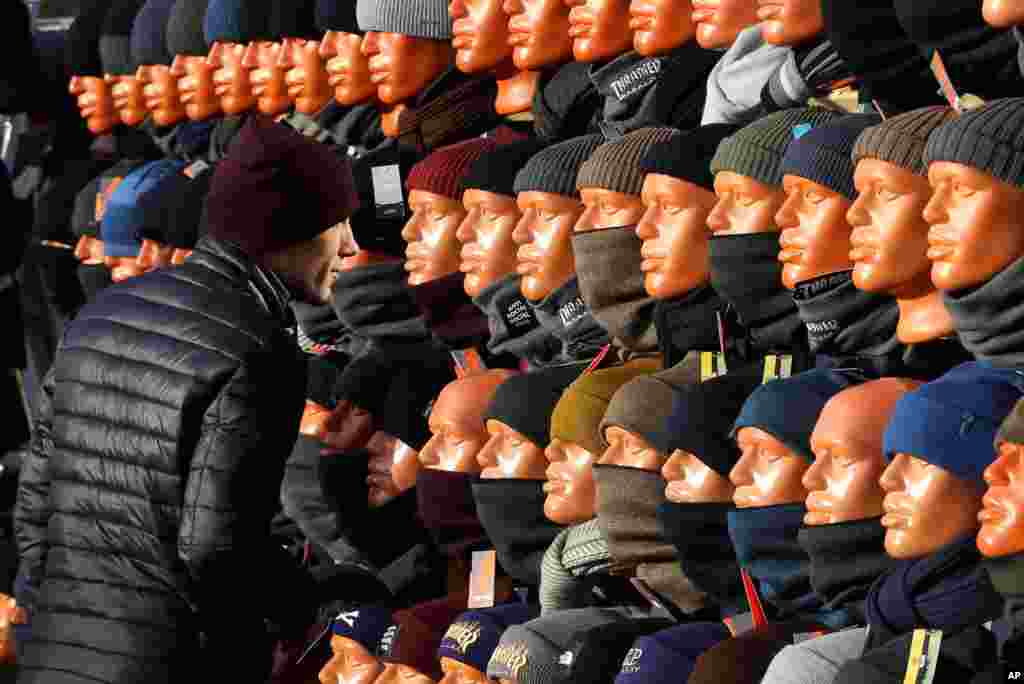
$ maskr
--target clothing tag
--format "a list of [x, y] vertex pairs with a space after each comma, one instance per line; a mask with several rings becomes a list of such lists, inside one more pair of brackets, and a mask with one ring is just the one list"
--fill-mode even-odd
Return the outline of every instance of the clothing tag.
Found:
[[706, 351], [700, 353], [701, 377], [702, 382], [727, 374], [728, 370], [725, 356], [720, 352], [710, 352]]
[[931, 684], [935, 675], [942, 638], [942, 630], [915, 629], [914, 631], [904, 680], [904, 684]]
[[764, 611], [763, 606], [752, 577], [747, 570], [741, 570], [741, 578], [743, 583], [748, 604], [751, 609], [754, 628], [759, 628], [767, 625], [768, 623], [766, 615]]
[[405, 214], [405, 204], [399, 167], [396, 163], [383, 166], [375, 166], [371, 168], [371, 178], [377, 217], [381, 219], [390, 219], [403, 218]]
[[124, 178], [119, 177], [104, 179], [101, 184], [100, 190], [97, 194], [96, 199], [94, 215], [95, 221], [100, 222], [105, 214], [106, 206], [110, 197]]
[[792, 355], [785, 354], [781, 355], [770, 354], [765, 356], [764, 363], [764, 371], [762, 384], [769, 382], [776, 379], [785, 379], [791, 377], [793, 360]]
[[951, 107], [959, 114], [963, 113], [964, 109], [961, 99], [956, 89], [949, 76], [943, 61], [937, 49], [933, 54], [930, 65], [934, 76], [938, 82], [944, 95], [949, 102]]
[[492, 549], [490, 550], [473, 552], [471, 560], [471, 571], [469, 583], [469, 594], [467, 607], [471, 609], [494, 607], [496, 568], [496, 552]]
[[584, 372], [584, 375], [588, 374], [603, 367], [606, 358], [608, 358], [611, 348], [611, 344], [605, 344]]
[[813, 129], [812, 125], [807, 123], [803, 123], [792, 127], [792, 134], [794, 139], [798, 140]]
[[793, 643], [794, 645], [820, 637], [828, 633], [820, 630], [815, 632], [809, 632], [793, 633]]
[[733, 637], [739, 636], [746, 632], [751, 631], [754, 627], [754, 620], [752, 612], [746, 612], [723, 619], [723, 622], [730, 631]]
[[183, 169], [183, 174], [187, 176], [188, 178], [193, 179], [200, 175], [200, 174], [211, 167], [205, 160], [198, 160]]

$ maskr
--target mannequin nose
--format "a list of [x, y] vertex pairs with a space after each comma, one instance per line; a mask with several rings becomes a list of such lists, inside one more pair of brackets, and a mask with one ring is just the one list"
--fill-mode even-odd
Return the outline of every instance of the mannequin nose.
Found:
[[208, 65], [218, 67], [222, 66], [222, 57], [223, 47], [220, 42], [214, 42], [211, 46], [209, 53], [206, 60]]
[[248, 44], [243, 55], [241, 63], [243, 67], [250, 68], [254, 68], [258, 66], [258, 60], [259, 46], [257, 42], [253, 41]]
[[170, 70], [171, 75], [180, 78], [186, 74], [185, 65], [186, 58], [182, 55], [176, 55], [171, 63]]
[[361, 51], [364, 56], [370, 57], [379, 53], [379, 34], [375, 32], [367, 32], [364, 36], [360, 48]]
[[652, 240], [658, 238], [658, 231], [656, 222], [657, 216], [657, 206], [649, 206], [645, 212], [635, 230], [637, 237], [643, 241]]
[[141, 65], [138, 69], [135, 75], [136, 79], [143, 85], [150, 83], [152, 71], [150, 67], [145, 65]]
[[902, 490], [902, 473], [909, 459], [908, 455], [902, 454], [897, 454], [883, 472], [879, 479], [879, 483], [881, 487], [886, 493], [898, 491]]
[[337, 31], [329, 31], [325, 33], [319, 45], [318, 52], [321, 57], [325, 59], [335, 56], [337, 53], [335, 46], [335, 42], [337, 39]]
[[463, 0], [451, 0], [448, 6], [448, 14], [453, 19], [458, 19], [466, 15], [466, 8]]
[[945, 202], [949, 191], [948, 184], [943, 183], [934, 189], [933, 195], [929, 200], [924, 209], [922, 215], [926, 222], [932, 225], [940, 224], [946, 219], [948, 215], [945, 208]]
[[725, 210], [725, 199], [719, 199], [714, 206], [708, 216], [706, 222], [709, 228], [714, 232], [726, 231], [729, 227], [729, 224]]
[[84, 262], [87, 258], [89, 254], [89, 245], [88, 243], [90, 238], [84, 235], [79, 238], [73, 253], [76, 259], [81, 262]]
[[729, 479], [736, 487], [745, 486], [753, 483], [753, 479], [750, 466], [753, 459], [756, 453], [756, 449], [752, 447], [748, 447], [743, 449], [741, 457], [729, 473]]
[[530, 219], [532, 221], [532, 210], [528, 210], [524, 212], [514, 228], [511, 236], [514, 242], [518, 245], [523, 245], [531, 242], [530, 233], [528, 228]]
[[864, 208], [866, 200], [866, 193], [860, 193], [856, 198], [848, 210], [846, 216], [847, 222], [853, 227], [867, 226], [870, 222], [869, 216]]
[[661, 470], [662, 478], [667, 482], [685, 479], [682, 464], [683, 458], [680, 452], [676, 451], [667, 459]]
[[69, 93], [74, 95], [78, 95], [84, 92], [83, 82], [81, 77], [77, 76], [72, 76], [69, 83]]
[[791, 228], [795, 228], [799, 226], [799, 220], [794, 209], [797, 201], [796, 192], [787, 197], [777, 212], [774, 218], [777, 227], [781, 229]]
[[824, 467], [824, 459], [820, 458], [815, 458], [803, 475], [801, 479], [801, 483], [808, 493], [825, 489], [825, 481], [822, 474]]
[[474, 227], [477, 218], [476, 209], [469, 211], [464, 219], [459, 225], [456, 231], [456, 239], [464, 245], [474, 241], [476, 237]]
[[510, 17], [514, 15], [522, 12], [522, 7], [519, 0], [504, 0], [502, 7], [504, 13]]
[[481, 469], [493, 467], [497, 465], [497, 452], [499, 437], [494, 435], [488, 441], [480, 450], [476, 456], [477, 462]]
[[285, 38], [282, 42], [278, 57], [276, 61], [276, 67], [289, 69], [297, 65], [296, 64], [292, 54], [295, 47], [295, 40], [291, 38]]

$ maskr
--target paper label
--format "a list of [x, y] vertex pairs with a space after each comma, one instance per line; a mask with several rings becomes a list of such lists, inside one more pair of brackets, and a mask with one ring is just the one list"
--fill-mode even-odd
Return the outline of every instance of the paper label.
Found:
[[785, 379], [791, 377], [793, 359], [791, 355], [779, 355], [771, 354], [765, 356], [764, 365], [763, 384], [778, 379]]
[[390, 219], [401, 218], [405, 216], [405, 203], [399, 167], [396, 163], [382, 166], [375, 166], [371, 168], [371, 178], [377, 217], [383, 219]]
[[728, 372], [725, 355], [720, 352], [710, 352], [706, 351], [700, 353], [701, 377], [701, 382], [727, 374]]
[[914, 631], [904, 680], [904, 684], [932, 684], [937, 666], [942, 637], [942, 630], [915, 629]]
[[930, 66], [933, 74], [940, 86], [943, 93], [950, 105], [958, 114], [964, 111], [963, 105], [960, 97], [949, 75], [939, 52], [936, 50], [933, 54]]
[[496, 570], [496, 552], [492, 549], [490, 550], [473, 552], [471, 560], [471, 572], [469, 582], [469, 595], [467, 605], [469, 609], [489, 608], [494, 606]]

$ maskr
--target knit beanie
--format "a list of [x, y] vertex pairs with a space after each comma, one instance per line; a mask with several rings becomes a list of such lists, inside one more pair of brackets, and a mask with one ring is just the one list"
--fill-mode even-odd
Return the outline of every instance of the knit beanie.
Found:
[[446, 0], [416, 0], [412, 3], [407, 0], [356, 0], [356, 11], [359, 27], [365, 32], [393, 33], [434, 40], [446, 41], [452, 38], [452, 20], [448, 13]]
[[710, 169], [710, 165], [721, 142], [727, 137], [741, 129], [739, 125], [718, 123], [706, 125], [689, 131], [679, 131], [675, 129], [665, 129], [672, 132], [671, 136], [660, 144], [650, 147], [640, 160], [640, 172], [669, 176], [696, 185], [714, 193], [714, 177]]
[[829, 370], [813, 370], [784, 379], [772, 381], [760, 386], [748, 398], [734, 424], [733, 437], [744, 427], [758, 428], [771, 435], [795, 453], [813, 463], [814, 455], [810, 445], [810, 438], [821, 411], [827, 401], [852, 383], [839, 373]]
[[541, 192], [579, 198], [577, 187], [577, 176], [581, 166], [604, 141], [603, 135], [595, 134], [571, 139], [549, 147], [534, 155], [517, 174], [514, 185], [515, 192]]
[[1009, 98], [994, 101], [978, 109], [972, 110], [936, 128], [929, 137], [923, 155], [925, 165], [940, 161], [954, 162], [973, 167], [1009, 184], [1024, 188], [1024, 98]]
[[392, 608], [385, 604], [368, 604], [355, 606], [348, 610], [341, 611], [334, 619], [332, 629], [334, 635], [349, 639], [361, 645], [370, 652], [374, 653], [380, 640], [392, 623]]
[[142, 216], [142, 224], [137, 235], [142, 239], [151, 239], [163, 244], [180, 249], [193, 249], [198, 241], [201, 229], [201, 215], [213, 176], [213, 170], [208, 170], [192, 178], [184, 173], [170, 174], [159, 182], [153, 190], [140, 198], [138, 209]]
[[566, 676], [564, 681], [579, 682], [603, 682], [611, 684], [619, 671], [637, 639], [664, 630], [672, 625], [673, 621], [666, 618], [650, 617], [630, 617], [583, 629], [579, 631], [562, 659], [565, 664]]
[[643, 173], [640, 167], [640, 161], [650, 149], [668, 140], [673, 134], [673, 128], [652, 128], [638, 129], [619, 139], [604, 143], [592, 152], [590, 156], [580, 167], [577, 178], [577, 188], [598, 188], [630, 195], [640, 195], [643, 184]]
[[87, 0], [67, 32], [65, 44], [65, 60], [68, 72], [72, 75], [102, 77], [103, 71], [99, 48], [102, 30], [110, 7], [108, 3], [101, 0]]
[[437, 656], [437, 651], [446, 630], [466, 609], [467, 595], [463, 592], [394, 612], [392, 623], [381, 638], [377, 650], [377, 655], [383, 662], [405, 665], [412, 668], [436, 681], [440, 679], [442, 674]]
[[198, 56], [206, 56], [210, 50], [205, 38], [203, 26], [210, 0], [177, 0], [173, 8], [167, 25], [166, 34], [167, 47], [172, 55]]
[[805, 620], [791, 620], [784, 622], [774, 622], [743, 633], [736, 637], [722, 640], [699, 656], [689, 678], [689, 684], [718, 684], [722, 682], [733, 682], [745, 684], [753, 684], [761, 681], [771, 662], [782, 649], [793, 644], [797, 635], [826, 631], [822, 626]]
[[995, 443], [997, 447], [1001, 444], [1005, 442], [1016, 444], [1024, 444], [1024, 401], [1016, 403], [1013, 410], [1002, 423], [996, 436]]
[[448, 658], [467, 665], [482, 673], [486, 673], [488, 664], [503, 634], [508, 628], [525, 623], [538, 617], [539, 607], [522, 602], [514, 602], [480, 610], [468, 611], [462, 614], [458, 618], [446, 631], [437, 652], [438, 659]]
[[71, 220], [71, 229], [76, 240], [84, 236], [98, 237], [99, 223], [96, 219], [96, 199], [103, 181], [102, 175], [87, 183], [76, 195]]
[[145, 0], [114, 0], [105, 18], [99, 43], [99, 50], [104, 73], [121, 76], [134, 74], [135, 66], [131, 50], [131, 35], [134, 22]]
[[782, 178], [781, 163], [789, 142], [799, 135], [842, 116], [836, 112], [820, 108], [800, 108], [781, 111], [762, 118], [748, 125], [722, 141], [711, 163], [711, 172], [715, 174], [725, 170], [749, 177], [771, 186], [781, 186]]
[[363, 31], [359, 28], [356, 16], [356, 0], [317, 0], [315, 20], [317, 26], [322, 32], [335, 31], [344, 33], [361, 35]]
[[851, 153], [859, 134], [869, 127], [881, 122], [881, 117], [875, 114], [851, 114], [817, 127], [789, 143], [781, 163], [781, 173], [795, 175], [822, 185], [853, 201], [857, 195], [853, 180], [855, 166], [851, 158]]
[[525, 436], [541, 449], [545, 449], [551, 440], [550, 431], [552, 415], [565, 389], [577, 377], [558, 366], [533, 372], [513, 376], [500, 385], [483, 415], [483, 421], [496, 420]]
[[177, 160], [163, 159], [145, 164], [126, 175], [108, 199], [101, 223], [101, 235], [104, 242], [104, 255], [114, 257], [136, 257], [142, 244], [137, 233], [142, 225], [144, 214], [139, 208], [139, 201], [141, 197], [153, 191], [163, 179], [171, 175], [180, 173], [185, 163]]
[[614, 395], [601, 421], [600, 436], [603, 443], [607, 445], [606, 430], [612, 426], [617, 426], [643, 438], [656, 449], [662, 444], [667, 421], [672, 411], [674, 392], [682, 388], [700, 384], [699, 365], [684, 361], [671, 368], [646, 376], [636, 378], [623, 385]]
[[696, 660], [702, 653], [730, 636], [725, 624], [697, 623], [679, 625], [645, 636], [638, 638], [622, 660], [621, 669], [614, 684], [671, 684], [687, 680], [694, 667]]
[[132, 57], [136, 66], [147, 65], [171, 65], [174, 55], [169, 52], [166, 37], [166, 33], [171, 12], [176, 0], [147, 0], [136, 16], [132, 29], [131, 38], [131, 47]]
[[269, 14], [269, 2], [265, 0], [210, 0], [204, 20], [204, 31], [205, 41], [209, 46], [216, 42], [247, 44], [254, 40], [264, 39], [268, 38]]
[[481, 155], [470, 164], [462, 176], [462, 188], [479, 190], [507, 196], [515, 197], [514, 183], [518, 173], [532, 157], [544, 147], [543, 143], [535, 139], [527, 139], [496, 147], [488, 153]]
[[603, 105], [603, 100], [589, 76], [590, 64], [577, 62], [570, 62], [549, 74], [542, 73], [540, 82], [534, 96], [532, 108], [535, 130], [539, 138], [549, 144], [588, 134], [594, 131], [593, 120]]
[[271, 40], [279, 41], [285, 38], [297, 38], [313, 40], [318, 40], [323, 37], [323, 32], [318, 29], [316, 22], [316, 8], [317, 0], [263, 0], [269, 2], [268, 15], [268, 31]]
[[957, 118], [956, 112], [948, 106], [931, 106], [910, 111], [890, 118], [877, 125], [869, 127], [859, 135], [853, 149], [852, 156], [855, 165], [863, 158], [873, 158], [888, 162], [922, 176], [927, 175], [927, 168], [923, 160], [924, 150], [931, 133], [940, 126]]
[[419, 161], [419, 156], [409, 147], [396, 144], [385, 144], [352, 161], [352, 172], [360, 207], [353, 213], [348, 221], [358, 248], [404, 258], [406, 245], [401, 233], [408, 218], [405, 185], [412, 167]]
[[904, 396], [897, 402], [884, 437], [884, 452], [889, 459], [901, 452], [940, 467], [964, 480], [984, 486], [982, 472], [996, 457], [994, 442], [998, 429], [1021, 398], [1022, 392], [1014, 375], [976, 362], [969, 362], [956, 367], [940, 378]]
[[397, 438], [407, 445], [418, 451], [425, 446], [431, 435], [427, 424], [431, 405], [444, 386], [456, 378], [449, 354], [440, 350], [421, 350], [416, 358], [410, 359], [400, 367], [389, 367], [388, 390], [384, 398], [384, 409], [374, 414], [375, 424], [379, 430]]
[[642, 359], [619, 366], [599, 369], [582, 375], [563, 392], [551, 415], [550, 424], [551, 438], [573, 443], [584, 448], [598, 458], [607, 448], [603, 438], [602, 420], [612, 399], [621, 388], [635, 378], [652, 373], [657, 370], [659, 363], [651, 363], [649, 359]]
[[[26, 98], [37, 99], [36, 94], [39, 88], [39, 79], [44, 75], [34, 41], [32, 19], [27, 5], [18, 3], [8, 5], [8, 11], [0, 28], [0, 41], [5, 59], [5, 65], [0, 78], [0, 114], [13, 114], [29, 110], [31, 106]], [[66, 97], [66, 88], [61, 87], [61, 97]]]
[[207, 208], [208, 233], [215, 238], [235, 243], [252, 258], [312, 239], [346, 219], [358, 205], [349, 163], [327, 147], [265, 117], [255, 115], [243, 127], [232, 144], [228, 154], [217, 166], [211, 185]]
[[497, 142], [488, 138], [475, 138], [437, 149], [413, 167], [406, 182], [408, 191], [419, 190], [437, 194], [458, 201], [462, 200], [463, 186], [462, 179], [471, 164], [482, 156], [487, 155], [497, 147]]

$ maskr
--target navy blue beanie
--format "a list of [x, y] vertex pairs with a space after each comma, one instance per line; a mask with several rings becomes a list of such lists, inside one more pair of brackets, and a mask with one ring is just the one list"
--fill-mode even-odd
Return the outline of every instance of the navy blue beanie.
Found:
[[539, 607], [520, 602], [515, 602], [480, 610], [473, 610], [462, 613], [455, 622], [450, 625], [441, 641], [437, 653], [438, 659], [446, 657], [469, 666], [482, 673], [486, 673], [488, 663], [497, 647], [501, 637], [509, 627], [522, 624], [538, 617], [540, 613]]
[[332, 31], [353, 34], [362, 35], [363, 31], [359, 28], [356, 16], [356, 0], [318, 0], [316, 4], [316, 24], [323, 32]]
[[103, 25], [109, 10], [109, 4], [98, 0], [87, 3], [83, 3], [83, 7], [66, 33], [64, 44], [64, 59], [69, 75], [103, 77], [103, 69], [99, 47]]
[[884, 451], [888, 459], [899, 453], [904, 453], [940, 467], [962, 479], [984, 486], [982, 473], [996, 458], [994, 439], [1001, 424], [1024, 393], [1024, 378], [1016, 371], [994, 368], [980, 362], [969, 362], [956, 367], [940, 378], [905, 395], [897, 402], [884, 437]]
[[811, 129], [805, 134], [790, 141], [783, 157], [781, 169], [783, 175], [789, 174], [799, 176], [827, 187], [853, 201], [857, 195], [853, 180], [855, 165], [852, 159], [852, 152], [857, 139], [863, 130], [881, 123], [881, 117], [875, 114], [851, 114]]
[[269, 0], [210, 0], [204, 23], [204, 31], [206, 43], [211, 46], [214, 42], [224, 42], [246, 44], [254, 40], [269, 40]]
[[107, 201], [100, 228], [101, 237], [104, 243], [104, 252], [106, 256], [117, 257], [134, 257], [138, 255], [141, 245], [139, 232], [146, 214], [140, 206], [140, 197], [151, 192], [169, 175], [181, 173], [187, 163], [177, 160], [163, 159], [144, 164], [125, 176]]
[[701, 654], [730, 637], [730, 632], [723, 623], [694, 623], [680, 625], [638, 638], [623, 660], [620, 672], [614, 680], [615, 684], [674, 684], [687, 681]]
[[816, 369], [784, 379], [772, 381], [757, 388], [744, 404], [740, 414], [734, 423], [733, 436], [743, 427], [758, 428], [771, 435], [793, 451], [805, 457], [809, 462], [813, 462], [814, 455], [810, 445], [810, 438], [821, 412], [828, 400], [843, 390], [861, 381], [858, 377], [827, 369]]
[[136, 67], [143, 65], [170, 65], [173, 59], [166, 42], [166, 32], [170, 17], [176, 0], [147, 0], [135, 18], [131, 35], [131, 52]]
[[334, 635], [349, 639], [361, 645], [371, 653], [375, 653], [377, 646], [384, 634], [392, 624], [392, 608], [384, 604], [372, 604], [356, 606], [350, 609], [342, 611], [335, 617], [332, 628]]
[[324, 32], [319, 30], [315, 21], [317, 0], [262, 0], [269, 3], [268, 24], [268, 31], [270, 35], [270, 40], [279, 41], [285, 38], [298, 38], [310, 40], [318, 40], [323, 37]]

